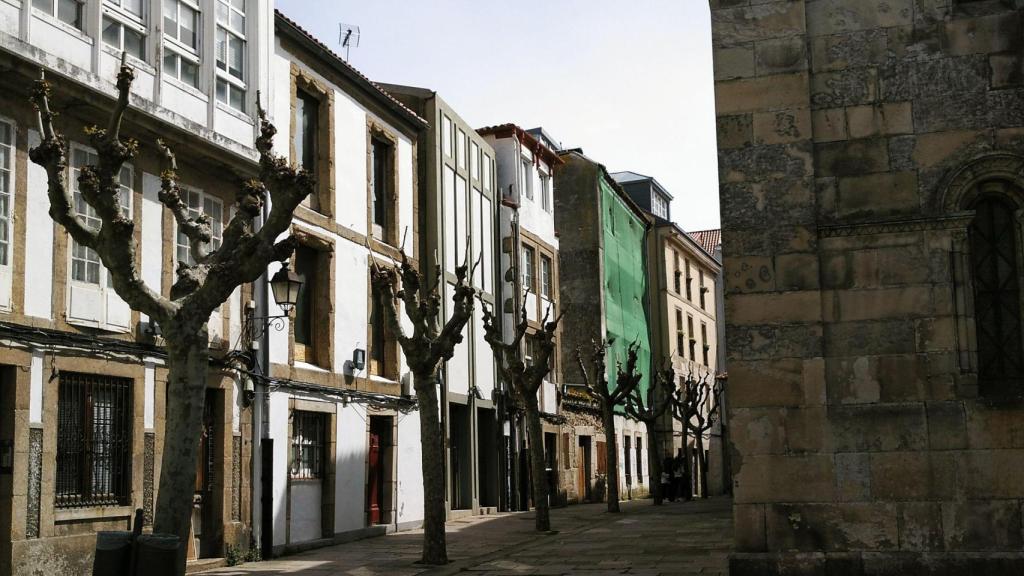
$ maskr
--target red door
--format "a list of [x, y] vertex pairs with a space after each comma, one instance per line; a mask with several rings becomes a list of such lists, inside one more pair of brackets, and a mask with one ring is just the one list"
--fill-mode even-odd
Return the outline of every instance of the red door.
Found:
[[369, 456], [368, 497], [369, 523], [372, 525], [379, 524], [381, 520], [381, 515], [383, 488], [382, 460], [381, 455], [380, 436], [378, 433], [371, 431], [369, 437]]

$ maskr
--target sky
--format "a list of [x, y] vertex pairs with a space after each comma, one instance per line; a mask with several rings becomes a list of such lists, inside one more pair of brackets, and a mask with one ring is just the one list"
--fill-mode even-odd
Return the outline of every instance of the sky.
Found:
[[526, 129], [540, 125], [566, 148], [581, 147], [586, 155], [613, 171], [628, 170], [655, 177], [673, 196], [672, 218], [689, 231], [719, 227], [717, 164], [709, 6], [705, 0], [317, 0], [276, 0], [276, 7], [337, 52], [344, 54], [339, 42], [339, 22], [360, 26], [360, 45], [350, 51], [349, 62], [372, 80], [430, 88], [437, 93], [469, 123], [478, 127], [512, 122]]

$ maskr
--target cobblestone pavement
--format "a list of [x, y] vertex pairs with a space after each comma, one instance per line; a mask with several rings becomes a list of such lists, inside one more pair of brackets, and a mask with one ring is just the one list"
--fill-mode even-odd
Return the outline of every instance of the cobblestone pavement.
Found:
[[603, 504], [570, 506], [552, 511], [552, 525], [559, 532], [548, 535], [533, 533], [533, 513], [517, 513], [472, 517], [448, 522], [448, 546], [451, 565], [431, 568], [415, 564], [420, 552], [421, 532], [411, 531], [318, 549], [270, 561], [211, 571], [204, 574], [226, 576], [317, 576], [338, 575], [361, 576], [439, 576], [465, 573], [472, 576], [525, 575], [579, 575], [592, 576], [618, 574], [645, 575], [726, 575], [732, 536], [731, 503], [727, 498], [687, 503], [667, 503], [661, 507], [652, 506], [650, 500], [623, 502], [620, 515], [606, 514]]

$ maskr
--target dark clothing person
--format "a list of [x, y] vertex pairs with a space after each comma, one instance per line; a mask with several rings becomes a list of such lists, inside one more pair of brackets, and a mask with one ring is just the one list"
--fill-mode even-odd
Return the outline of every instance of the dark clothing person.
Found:
[[672, 457], [666, 457], [662, 464], [660, 483], [661, 484], [662, 496], [669, 501], [675, 501], [675, 492], [673, 488], [674, 468]]
[[685, 471], [683, 450], [681, 448], [677, 455], [673, 460], [672, 464], [673, 474], [673, 491], [675, 496], [683, 501], [687, 500], [687, 495], [685, 491], [687, 486], [683, 484], [688, 481], [685, 477]]

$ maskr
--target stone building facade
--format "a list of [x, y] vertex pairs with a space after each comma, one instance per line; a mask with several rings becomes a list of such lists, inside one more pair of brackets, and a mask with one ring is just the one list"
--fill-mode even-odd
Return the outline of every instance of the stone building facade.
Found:
[[826, 0], [762, 1], [711, 0], [712, 9], [729, 364], [728, 402], [734, 458], [735, 574], [1014, 574], [1024, 572], [1021, 468], [1024, 464], [1020, 301], [1022, 235], [1019, 220], [1024, 182], [1024, 88], [1021, 2], [996, 0]]
[[652, 352], [650, 314], [654, 314], [648, 291], [649, 263], [644, 251], [650, 230], [649, 218], [606, 170], [604, 166], [575, 149], [559, 152], [563, 162], [555, 172], [556, 203], [555, 207], [556, 224], [564, 244], [560, 257], [561, 293], [564, 307], [563, 336], [559, 344], [562, 356], [572, 360], [565, 365], [563, 376], [567, 387], [565, 411], [573, 425], [572, 435], [563, 441], [571, 456], [565, 461], [567, 493], [577, 501], [599, 501], [604, 498], [609, 474], [617, 473], [620, 499], [644, 498], [650, 491], [649, 442], [644, 424], [618, 413], [615, 422], [619, 470], [608, 472], [604, 455], [608, 444], [601, 426], [599, 411], [575, 387], [584, 385], [583, 376], [575, 359], [578, 349], [586, 359], [594, 342], [610, 342], [606, 357], [608, 381], [614, 385], [618, 362], [625, 362], [628, 348], [634, 341], [639, 347], [637, 368], [642, 374], [640, 389], [644, 396], [651, 382]]
[[[141, 277], [154, 290], [169, 294], [177, 260], [189, 257], [187, 240], [177, 234], [173, 217], [158, 200], [162, 162], [155, 140], [162, 138], [176, 151], [183, 197], [192, 212], [210, 215], [215, 237], [228, 221], [240, 179], [258, 171], [254, 141], [257, 92], [268, 90], [265, 47], [272, 43], [271, 3], [253, 0], [240, 7], [223, 2], [36, 2], [0, 2], [0, 169], [0, 463], [0, 574], [90, 574], [96, 530], [128, 529], [135, 509], [142, 509], [144, 525], [151, 525], [161, 466], [167, 377], [159, 332], [145, 315], [133, 311], [114, 293], [96, 253], [79, 246], [49, 217], [46, 172], [29, 160], [29, 150], [41, 142], [36, 115], [27, 98], [42, 67], [53, 87], [56, 127], [69, 139], [68, 185], [74, 190], [79, 168], [97, 162], [83, 128], [107, 123], [117, 94], [113, 83], [122, 55], [135, 72], [131, 102], [121, 133], [140, 142], [140, 153], [119, 174], [122, 207], [133, 221]], [[250, 542], [251, 413], [242, 402], [241, 383], [236, 372], [210, 365], [193, 517], [195, 557], [223, 557], [228, 546], [247, 548]], [[245, 289], [238, 289], [210, 320], [211, 356], [219, 360], [239, 338]], [[215, 37], [231, 36], [231, 51], [215, 51]]]

